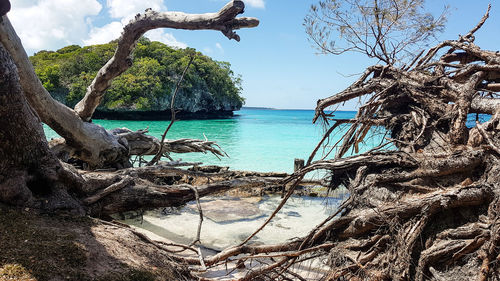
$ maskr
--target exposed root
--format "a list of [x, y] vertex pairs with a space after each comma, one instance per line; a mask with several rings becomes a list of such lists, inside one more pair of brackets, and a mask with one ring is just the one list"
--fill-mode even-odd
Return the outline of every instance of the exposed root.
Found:
[[[239, 261], [260, 260], [263, 265], [252, 268], [242, 280], [263, 279], [300, 279], [293, 274], [305, 277], [293, 267], [308, 258], [329, 257], [329, 270], [323, 280], [453, 280], [460, 277], [482, 280], [498, 280], [500, 239], [500, 161], [500, 102], [498, 98], [500, 75], [500, 56], [498, 52], [483, 50], [474, 44], [474, 34], [488, 17], [489, 9], [478, 25], [457, 40], [449, 40], [417, 55], [409, 65], [399, 69], [392, 65], [369, 67], [354, 84], [336, 95], [318, 101], [314, 121], [321, 120], [328, 125], [331, 120], [335, 121], [326, 131], [323, 138], [313, 151], [304, 168], [281, 181], [292, 186], [275, 212], [257, 232], [265, 226], [286, 202], [294, 191], [294, 184], [313, 170], [327, 170], [331, 190], [343, 185], [351, 195], [339, 208], [337, 212], [315, 228], [305, 237], [294, 240], [281, 249], [268, 249], [263, 253], [244, 244], [256, 234], [251, 235], [242, 245], [218, 257], [217, 262], [237, 255]], [[367, 102], [359, 108], [354, 120], [335, 120], [326, 109], [361, 96], [367, 96]], [[387, 131], [386, 142], [368, 152], [359, 154], [361, 144], [375, 130]], [[320, 160], [313, 161], [320, 147], [325, 145], [341, 124], [349, 124], [346, 132]], [[468, 119], [471, 113], [492, 115], [489, 121], [481, 122], [478, 116], [475, 126]], [[326, 159], [332, 151], [336, 151], [334, 159]], [[351, 150], [352, 156], [345, 157]]]

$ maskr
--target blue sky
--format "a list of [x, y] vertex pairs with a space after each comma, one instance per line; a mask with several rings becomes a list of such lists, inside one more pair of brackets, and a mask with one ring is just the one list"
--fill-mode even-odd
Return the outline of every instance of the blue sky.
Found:
[[[246, 99], [246, 106], [257, 106], [294, 109], [314, 109], [317, 100], [331, 95], [347, 87], [366, 66], [377, 63], [358, 54], [346, 54], [341, 56], [319, 55], [308, 41], [302, 24], [311, 4], [315, 4], [319, 0], [248, 0], [244, 16], [259, 18], [260, 24], [258, 28], [240, 30], [241, 42], [230, 41], [219, 32], [213, 31], [156, 30], [147, 34], [152, 39], [180, 47], [190, 46], [218, 60], [230, 62], [235, 73], [243, 75], [243, 95]], [[216, 12], [228, 1], [224, 0], [13, 0], [9, 17], [21, 38], [29, 55], [40, 50], [55, 50], [69, 44], [77, 44], [81, 45], [107, 42], [118, 37], [122, 26], [136, 13], [141, 12], [146, 8], [151, 7], [156, 10], [180, 11], [193, 13]], [[455, 39], [458, 34], [464, 34], [474, 26], [484, 13], [488, 3], [484, 0], [469, 1], [461, 0], [427, 0], [427, 10], [437, 15], [446, 4], [452, 7], [445, 33], [438, 35], [439, 39]], [[484, 49], [500, 50], [500, 3], [494, 3], [489, 19], [483, 28], [476, 35], [476, 43]], [[352, 110], [357, 107], [357, 102], [349, 102], [341, 109]]]

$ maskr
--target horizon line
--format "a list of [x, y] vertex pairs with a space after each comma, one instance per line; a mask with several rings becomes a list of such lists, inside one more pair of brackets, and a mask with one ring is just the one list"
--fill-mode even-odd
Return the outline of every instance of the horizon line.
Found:
[[[260, 106], [242, 106], [241, 109], [256, 109], [275, 110], [297, 110], [310, 111], [314, 111], [315, 109], [303, 109], [297, 108], [279, 108]], [[357, 110], [353, 110], [334, 110], [337, 111], [341, 111], [348, 112], [352, 111], [353, 112], [357, 112]], [[234, 110], [237, 111], [239, 110]]]

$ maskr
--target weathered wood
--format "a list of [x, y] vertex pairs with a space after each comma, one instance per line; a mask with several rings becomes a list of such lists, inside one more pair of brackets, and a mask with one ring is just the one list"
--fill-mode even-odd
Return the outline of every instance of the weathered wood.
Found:
[[[195, 200], [195, 194], [192, 190], [193, 186], [185, 184], [159, 186], [143, 180], [136, 180], [134, 185], [130, 185], [111, 193], [104, 197], [100, 198], [99, 202], [90, 206], [90, 214], [94, 216], [103, 216], [117, 213], [142, 209], [149, 209], [179, 206], [191, 201]], [[256, 187], [268, 185], [275, 185], [277, 181], [254, 177], [245, 177], [235, 179], [206, 184], [196, 187], [200, 197], [225, 191], [235, 188], [250, 187]]]
[[[43, 122], [55, 130], [58, 134], [64, 138], [69, 145], [78, 151], [77, 154], [81, 159], [97, 166], [103, 162], [119, 162], [123, 165], [125, 155], [127, 149], [114, 137], [103, 128], [95, 123], [83, 122], [76, 113], [71, 109], [53, 99], [37, 77], [33, 67], [23, 47], [20, 39], [17, 35], [7, 16], [3, 16], [0, 25], [0, 41], [11, 56], [17, 67], [23, 91], [31, 106]], [[106, 153], [100, 153], [106, 151]]]
[[106, 188], [101, 190], [96, 194], [89, 197], [83, 200], [84, 203], [88, 205], [96, 203], [98, 201], [113, 192], [115, 192], [125, 187], [131, 183], [133, 182], [132, 178], [128, 176], [118, 182], [113, 184]]
[[[479, 280], [496, 280], [500, 243], [498, 200], [500, 196], [500, 102], [498, 97], [500, 72], [500, 53], [481, 49], [474, 42], [474, 32], [480, 28], [488, 16], [488, 11], [478, 25], [457, 40], [447, 40], [417, 55], [409, 65], [398, 68], [393, 65], [369, 67], [351, 86], [335, 95], [319, 100], [313, 122], [321, 118], [327, 126], [325, 135], [313, 152], [304, 168], [297, 171], [283, 181], [292, 186], [273, 214], [280, 209], [289, 197], [294, 185], [308, 173], [319, 170], [326, 170], [331, 189], [342, 187], [349, 189], [350, 196], [335, 213], [320, 224], [304, 238], [299, 238], [300, 246], [286, 251], [298, 252], [328, 243], [333, 244], [329, 256], [330, 271], [324, 280], [414, 280], [475, 278]], [[301, 260], [297, 257], [281, 256], [282, 258], [252, 270], [248, 277], [279, 278]], [[337, 152], [333, 159], [312, 160], [321, 145], [341, 122], [351, 124], [346, 133], [330, 149]], [[361, 106], [353, 120], [335, 120], [326, 109], [363, 96], [367, 102]], [[384, 127], [385, 141], [371, 151], [358, 155], [358, 144], [368, 137], [372, 125]], [[477, 120], [475, 127], [468, 119], [470, 113], [492, 114], [487, 122]], [[343, 157], [349, 151], [353, 151], [353, 156]], [[241, 259], [256, 255], [244, 254]]]

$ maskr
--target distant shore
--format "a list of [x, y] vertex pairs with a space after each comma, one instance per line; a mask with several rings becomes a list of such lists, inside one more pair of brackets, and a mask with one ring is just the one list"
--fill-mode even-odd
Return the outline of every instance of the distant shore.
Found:
[[[123, 110], [101, 110], [97, 109], [93, 115], [93, 119], [110, 120], [144, 121], [167, 121], [171, 119], [171, 110], [155, 111]], [[213, 111], [205, 110], [196, 112], [180, 111], [176, 112], [176, 120], [199, 120], [222, 119], [228, 119], [240, 115], [237, 113], [241, 110], [258, 110], [281, 111], [314, 111], [314, 109], [282, 109], [267, 107], [255, 107], [252, 106], [248, 107], [243, 107], [237, 110], [221, 110]], [[341, 110], [336, 112], [355, 113], [355, 111], [343, 111]]]
[[[108, 111], [96, 110], [93, 116], [94, 119], [115, 120], [125, 120], [148, 121], [158, 121], [171, 120], [171, 110], [157, 111], [133, 111], [129, 110], [125, 111]], [[204, 111], [194, 112], [180, 111], [176, 113], [176, 120], [194, 120], [217, 119], [221, 119], [230, 118], [234, 116], [233, 111]]]

